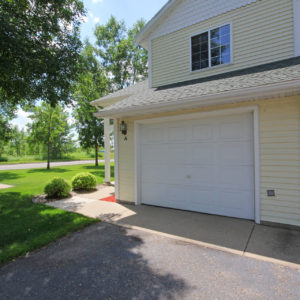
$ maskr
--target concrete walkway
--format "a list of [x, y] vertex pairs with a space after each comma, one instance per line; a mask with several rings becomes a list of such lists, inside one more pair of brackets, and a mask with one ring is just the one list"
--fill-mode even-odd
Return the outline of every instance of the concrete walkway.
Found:
[[56, 201], [47, 203], [47, 205], [61, 209], [82, 214], [89, 217], [94, 218], [98, 218], [104, 221], [115, 222], [119, 221], [120, 219], [128, 217], [136, 213], [131, 210], [123, 205], [116, 203], [101, 201], [100, 200], [108, 197], [114, 195], [114, 186], [99, 186], [97, 192], [76, 194], [77, 195], [69, 199]]
[[103, 187], [95, 193], [77, 195], [71, 199], [48, 203], [48, 205], [78, 213], [129, 228], [139, 229], [183, 241], [244, 256], [253, 257], [260, 259], [272, 261], [276, 260], [279, 263], [300, 268], [300, 231], [258, 225], [253, 222], [248, 220], [232, 218], [164, 208], [142, 205], [138, 206], [130, 205], [123, 205], [116, 203], [101, 201], [99, 199], [106, 198], [114, 193], [114, 187]]

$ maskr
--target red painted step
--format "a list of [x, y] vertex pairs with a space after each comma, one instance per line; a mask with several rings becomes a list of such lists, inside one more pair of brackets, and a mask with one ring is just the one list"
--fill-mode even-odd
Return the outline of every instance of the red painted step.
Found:
[[99, 200], [103, 201], [112, 202], [116, 202], [115, 195], [114, 195], [107, 197]]

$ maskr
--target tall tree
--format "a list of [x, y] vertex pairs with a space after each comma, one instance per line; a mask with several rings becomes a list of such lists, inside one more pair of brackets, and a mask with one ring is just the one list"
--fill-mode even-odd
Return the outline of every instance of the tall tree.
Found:
[[18, 156], [20, 156], [23, 154], [24, 154], [26, 147], [26, 134], [24, 130], [25, 129], [19, 129], [18, 126], [14, 126], [12, 129], [10, 141], [10, 147], [13, 153], [14, 153]]
[[132, 64], [131, 78], [132, 84], [134, 84], [139, 81], [144, 79], [147, 78], [148, 74], [148, 69], [147, 65], [148, 61], [148, 52], [143, 48], [137, 44], [136, 45], [135, 39], [138, 33], [142, 30], [146, 23], [144, 19], [140, 19], [134, 24], [132, 28], [129, 29], [128, 34], [128, 41], [130, 46], [128, 47], [131, 49], [130, 54], [131, 66]]
[[93, 148], [95, 151], [95, 165], [98, 166], [98, 148], [104, 144], [103, 137], [104, 132], [103, 125], [103, 121], [95, 117], [94, 114], [97, 111], [95, 107], [91, 106], [90, 102], [104, 95], [108, 91], [110, 82], [108, 78], [105, 77], [104, 71], [98, 60], [97, 60], [93, 46], [88, 42], [86, 42], [86, 46], [82, 53], [82, 71], [74, 87], [74, 98], [76, 101], [76, 105], [74, 110], [75, 126], [78, 131], [80, 144], [85, 149]]
[[78, 60], [80, 56], [81, 46], [79, 31], [80, 20], [85, 13], [82, 0], [20, 0], [16, 1], [10, 0], [0, 0], [0, 104], [19, 104], [27, 101], [31, 103], [38, 99], [44, 99], [53, 106], [59, 102], [70, 103], [70, 89], [73, 81], [76, 77], [78, 72]]
[[10, 123], [10, 122], [14, 116], [14, 106], [9, 104], [5, 105], [1, 105], [1, 102], [0, 105], [0, 157], [1, 157], [5, 146], [11, 137], [12, 131], [12, 127]]
[[11, 136], [12, 130], [10, 123], [9, 124], [10, 118], [0, 113], [0, 157], [1, 157], [3, 153], [4, 147], [7, 143], [9, 140]]
[[95, 32], [97, 49], [97, 53], [103, 66], [104, 66], [108, 76], [110, 76], [113, 90], [121, 89], [147, 77], [147, 51], [137, 45], [134, 40], [137, 33], [142, 29], [145, 24], [145, 20], [139, 20], [131, 29], [127, 30], [123, 21], [117, 21], [112, 15], [108, 22], [104, 25], [99, 25], [95, 28]]
[[57, 105], [54, 107], [47, 103], [43, 102], [41, 105], [33, 108], [32, 113], [33, 114], [28, 117], [32, 119], [32, 123], [27, 124], [30, 133], [29, 136], [29, 142], [33, 144], [41, 144], [41, 143], [47, 147], [47, 169], [50, 169], [50, 159], [54, 145], [59, 144], [63, 144], [70, 132], [70, 127], [68, 124], [68, 114], [63, 110], [61, 106]]

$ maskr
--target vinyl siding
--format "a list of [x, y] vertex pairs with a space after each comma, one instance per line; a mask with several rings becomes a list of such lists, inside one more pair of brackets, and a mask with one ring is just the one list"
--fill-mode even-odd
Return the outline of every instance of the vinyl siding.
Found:
[[[261, 212], [262, 220], [266, 221], [296, 225], [300, 226], [300, 96], [297, 100], [293, 100], [275, 105], [266, 102], [260, 105], [260, 136], [261, 158]], [[275, 189], [276, 197], [267, 197], [266, 192], [269, 189]]]
[[[293, 15], [293, 0], [262, 0], [217, 16], [158, 38], [153, 39], [151, 43], [152, 55], [152, 83], [154, 87], [200, 78], [275, 61], [288, 58], [294, 56]], [[232, 23], [232, 37], [233, 63], [226, 65], [222, 65], [209, 69], [194, 72], [190, 72], [190, 36], [205, 31], [210, 28], [226, 24], [227, 23]]]
[[120, 200], [128, 202], [134, 202], [135, 187], [134, 180], [134, 147], [133, 134], [134, 130], [133, 125], [133, 121], [126, 121], [128, 130], [128, 140], [125, 142], [124, 137], [120, 132], [119, 137], [119, 196]]
[[176, 3], [174, 7], [169, 10], [164, 17], [162, 21], [158, 21], [155, 25], [155, 28], [151, 34], [151, 38], [162, 36], [200, 22], [224, 13], [241, 7], [253, 3], [259, 0], [216, 0], [212, 1], [206, 0], [181, 0]]
[[[218, 106], [208, 108], [196, 109], [185, 111], [185, 113], [189, 113], [248, 106], [258, 105], [260, 118], [260, 153], [261, 195], [261, 217], [262, 221], [266, 221], [300, 226], [300, 96], [296, 96], [287, 98], [244, 103]], [[135, 201], [134, 158], [134, 123], [135, 117], [125, 120], [128, 125], [128, 140], [124, 142], [124, 137], [120, 134], [119, 141], [119, 182], [120, 200], [131, 202]], [[164, 113], [149, 116], [139, 117], [138, 119], [176, 115], [181, 114], [178, 112]], [[276, 197], [267, 197], [266, 193], [267, 189], [275, 189]]]

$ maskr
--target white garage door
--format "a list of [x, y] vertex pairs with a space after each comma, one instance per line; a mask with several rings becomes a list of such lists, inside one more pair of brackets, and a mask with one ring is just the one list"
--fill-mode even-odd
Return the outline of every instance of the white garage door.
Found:
[[181, 209], [248, 219], [254, 219], [254, 161], [253, 138], [253, 117], [251, 113], [209, 118], [202, 118], [141, 125], [140, 132], [140, 152], [141, 176], [140, 180], [141, 202], [145, 204]]

